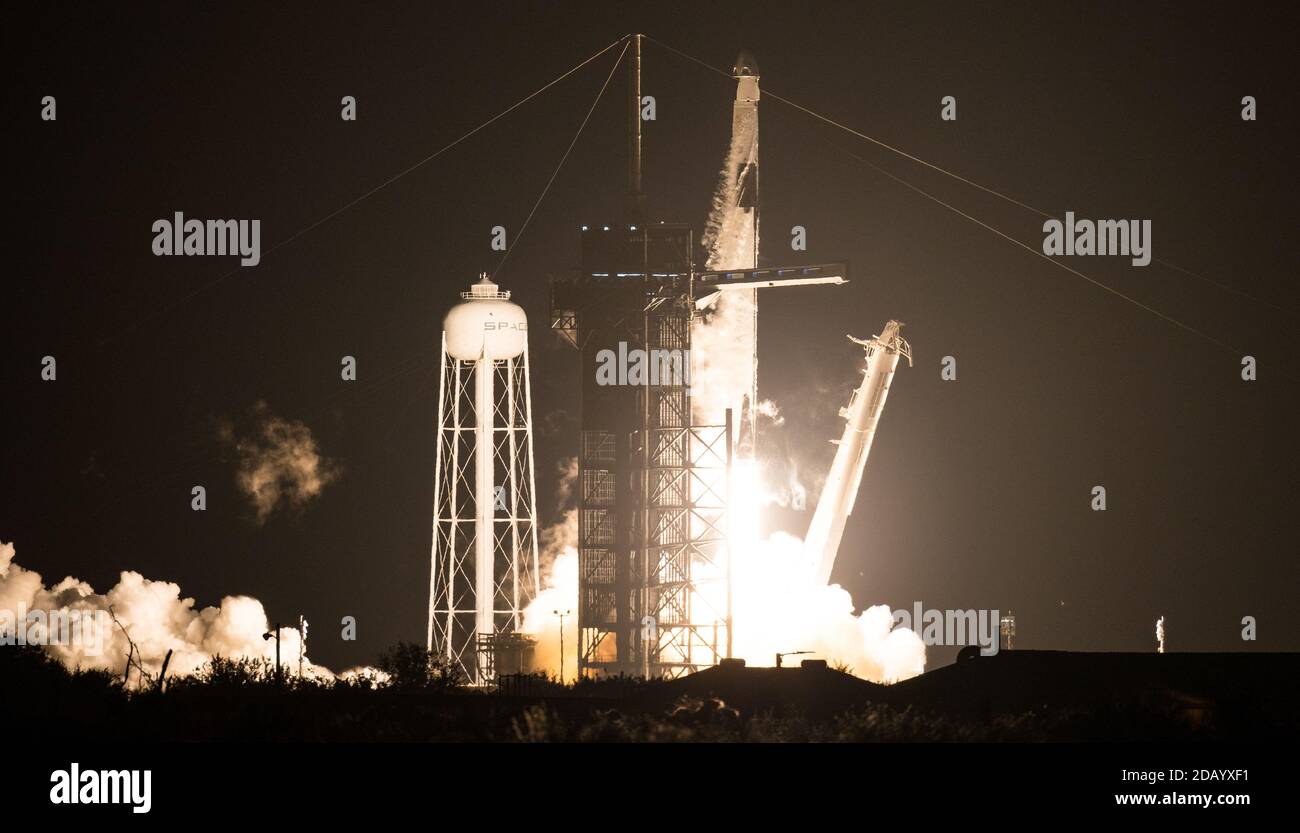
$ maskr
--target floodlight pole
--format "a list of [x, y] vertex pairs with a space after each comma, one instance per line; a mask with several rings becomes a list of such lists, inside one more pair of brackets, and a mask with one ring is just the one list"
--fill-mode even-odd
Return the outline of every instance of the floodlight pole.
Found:
[[560, 647], [560, 652], [559, 675], [561, 684], [564, 684], [564, 670], [563, 666], [564, 658], [564, 638], [563, 634], [564, 618], [572, 612], [569, 610], [554, 610], [553, 613], [559, 617], [560, 629], [559, 637]]
[[273, 631], [264, 634], [264, 639], [268, 640], [274, 637], [276, 645], [275, 671], [277, 684], [282, 684], [282, 678], [281, 671], [280, 632], [284, 625], [277, 624]]

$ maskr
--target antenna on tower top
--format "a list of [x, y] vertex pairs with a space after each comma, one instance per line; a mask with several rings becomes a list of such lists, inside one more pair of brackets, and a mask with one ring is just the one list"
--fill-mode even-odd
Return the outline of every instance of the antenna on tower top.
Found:
[[626, 218], [629, 223], [640, 223], [644, 221], [645, 201], [642, 189], [641, 51], [643, 35], [633, 33], [628, 54], [628, 173]]

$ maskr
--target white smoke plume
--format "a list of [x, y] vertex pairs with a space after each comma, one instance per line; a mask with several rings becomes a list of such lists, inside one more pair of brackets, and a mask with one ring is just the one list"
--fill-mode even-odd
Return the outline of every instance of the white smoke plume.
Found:
[[759, 401], [756, 411], [758, 416], [767, 420], [772, 427], [782, 427], [785, 423], [785, 419], [776, 403], [771, 399]]
[[907, 628], [894, 628], [892, 612], [887, 605], [875, 605], [857, 613], [851, 595], [838, 585], [817, 584], [814, 565], [800, 539], [785, 533], [777, 533], [738, 552], [734, 566], [734, 653], [757, 665], [773, 664], [776, 652], [807, 651], [830, 662], [842, 664], [857, 676], [877, 682], [896, 682], [924, 672], [926, 647], [919, 636]]
[[756, 246], [756, 230], [748, 215], [738, 208], [741, 198], [741, 189], [750, 168], [757, 164], [758, 146], [758, 131], [757, 112], [751, 116], [734, 121], [731, 141], [714, 194], [710, 212], [701, 241], [708, 253], [707, 268], [711, 270], [742, 268], [754, 268], [757, 264], [751, 264]]
[[694, 320], [691, 338], [691, 386], [692, 408], [696, 421], [702, 424], [723, 424], [727, 407], [733, 409], [733, 431], [738, 433], [741, 407], [745, 397], [751, 393], [754, 369], [753, 340], [755, 304], [753, 291], [732, 290], [721, 293], [713, 308]]
[[576, 553], [578, 534], [578, 517], [574, 492], [578, 475], [578, 457], [568, 457], [557, 462], [556, 471], [558, 479], [555, 510], [560, 520], [544, 528], [539, 537], [539, 566], [544, 576], [556, 559], [570, 551]]
[[219, 437], [234, 449], [238, 457], [237, 485], [255, 509], [258, 523], [262, 524], [280, 505], [295, 511], [300, 509], [321, 493], [324, 487], [341, 476], [339, 465], [321, 455], [310, 429], [302, 421], [284, 419], [272, 414], [265, 402], [258, 402], [252, 410], [256, 423], [251, 434], [239, 436], [228, 421], [218, 427]]
[[569, 682], [576, 680], [578, 667], [578, 638], [577, 615], [579, 576], [579, 562], [575, 539], [557, 555], [545, 572], [543, 590], [524, 611], [523, 631], [537, 638], [533, 662], [534, 668], [555, 676], [561, 675], [561, 618], [555, 611], [567, 611], [563, 619], [563, 679]]
[[787, 455], [773, 454], [770, 443], [763, 448], [763, 457], [765, 478], [764, 483], [767, 490], [766, 503], [784, 508], [800, 511], [807, 510], [807, 489], [800, 477], [800, 470], [797, 461]]
[[764, 499], [767, 504], [802, 511], [806, 508], [807, 489], [800, 479], [798, 462], [790, 452], [789, 444], [783, 430], [786, 424], [786, 418], [780, 407], [772, 400], [766, 399], [759, 402], [755, 410], [758, 430], [766, 438], [760, 449], [765, 488]]
[[[846, 665], [854, 674], [873, 681], [894, 682], [922, 673], [925, 665], [925, 646], [919, 636], [905, 628], [893, 628], [892, 611], [882, 604], [857, 612], [849, 594], [838, 585], [816, 584], [814, 566], [800, 539], [781, 532], [759, 541], [753, 516], [769, 499], [759, 496], [758, 478], [742, 473], [738, 480], [755, 485], [754, 492], [733, 495], [734, 595], [735, 655], [754, 665], [772, 665], [776, 651], [808, 650], [829, 661]], [[524, 612], [523, 630], [537, 638], [533, 667], [558, 677], [563, 643], [563, 679], [573, 682], [578, 676], [577, 606], [579, 602], [579, 568], [576, 514], [569, 508], [562, 521], [543, 532], [547, 553], [543, 590]], [[576, 479], [576, 465], [566, 465], [562, 490]], [[561, 644], [561, 619], [555, 611], [565, 611]]]
[[560, 675], [560, 639], [561, 619], [554, 611], [569, 611], [563, 619], [564, 641], [564, 679], [572, 681], [577, 675], [578, 531], [578, 518], [574, 492], [578, 476], [578, 461], [575, 456], [561, 460], [557, 465], [558, 482], [556, 510], [560, 517], [559, 521], [543, 529], [539, 539], [539, 559], [543, 577], [543, 590], [524, 610], [523, 631], [536, 637], [537, 643], [534, 653], [534, 666], [551, 674]]
[[[737, 554], [735, 569], [734, 654], [757, 666], [771, 666], [777, 651], [807, 650], [834, 663], [842, 663], [858, 677], [879, 682], [894, 682], [921, 674], [925, 666], [925, 645], [911, 629], [893, 627], [892, 610], [880, 604], [858, 613], [849, 594], [838, 585], [816, 585], [801, 539], [778, 533]], [[577, 675], [577, 650], [578, 558], [575, 539], [552, 563], [542, 592], [525, 612], [524, 630], [538, 638], [534, 666], [556, 676], [560, 667], [560, 619], [554, 611], [570, 611], [564, 618], [564, 680], [573, 681]]]
[[[70, 669], [103, 669], [122, 676], [134, 641], [134, 660], [156, 681], [168, 651], [173, 651], [166, 677], [192, 675], [215, 656], [275, 660], [275, 641], [263, 638], [271, 627], [261, 602], [248, 596], [226, 596], [217, 607], [195, 608], [195, 599], [183, 597], [176, 583], [150, 580], [133, 571], [121, 571], [117, 584], [101, 595], [85, 582], [69, 576], [47, 588], [40, 575], [15, 563], [16, 545], [0, 541], [0, 623], [0, 645], [19, 642], [13, 626], [20, 612], [40, 611], [39, 619], [49, 622], [51, 612], [90, 614], [111, 609], [117, 623], [100, 616], [94, 632], [78, 640], [45, 645], [43, 649]], [[296, 674], [301, 635], [295, 627], [281, 629], [281, 663], [286, 674]], [[329, 679], [331, 672], [304, 659], [303, 675]], [[133, 668], [129, 677], [132, 688], [143, 684], [139, 672]], [[42, 631], [19, 622], [29, 637]], [[96, 620], [83, 614], [78, 620], [92, 625]]]

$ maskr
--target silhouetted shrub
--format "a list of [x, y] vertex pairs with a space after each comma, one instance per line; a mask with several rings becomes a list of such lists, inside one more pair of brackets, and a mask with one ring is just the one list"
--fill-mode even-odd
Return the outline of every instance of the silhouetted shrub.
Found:
[[377, 667], [389, 676], [389, 685], [398, 688], [420, 688], [446, 691], [463, 685], [466, 681], [458, 663], [444, 656], [428, 650], [424, 646], [409, 642], [400, 642], [381, 653]]

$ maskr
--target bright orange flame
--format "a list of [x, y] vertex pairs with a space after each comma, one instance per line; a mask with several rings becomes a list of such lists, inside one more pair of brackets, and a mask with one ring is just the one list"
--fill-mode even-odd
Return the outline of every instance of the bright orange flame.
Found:
[[926, 653], [921, 639], [908, 629], [893, 629], [892, 611], [885, 605], [874, 606], [857, 615], [850, 595], [838, 585], [819, 584], [815, 579], [816, 565], [798, 538], [781, 532], [762, 538], [760, 520], [762, 509], [775, 501], [766, 493], [758, 464], [752, 460], [735, 461], [731, 479], [729, 541], [732, 556], [733, 654], [754, 665], [774, 664], [776, 652], [811, 651], [813, 656], [850, 668], [856, 675], [879, 681], [898, 681], [923, 672]]
[[[851, 596], [838, 585], [817, 584], [814, 564], [799, 538], [781, 532], [762, 538], [760, 520], [763, 507], [771, 504], [757, 462], [744, 459], [733, 464], [729, 503], [728, 544], [732, 557], [733, 655], [760, 667], [774, 664], [776, 652], [806, 651], [833, 664], [842, 664], [859, 677], [888, 683], [915, 676], [924, 670], [926, 648], [918, 636], [906, 628], [893, 628], [892, 613], [886, 605], [876, 605], [856, 614]], [[552, 674], [559, 674], [560, 623], [553, 610], [575, 610], [578, 603], [578, 562], [576, 548], [569, 544], [553, 562], [543, 592], [525, 613], [525, 630], [538, 636], [537, 664]], [[726, 605], [725, 563], [695, 565], [694, 574], [700, 582], [692, 600], [693, 618], [712, 617], [721, 625]], [[577, 638], [576, 615], [564, 618], [564, 677], [571, 681], [577, 674]], [[697, 646], [691, 659], [706, 664], [712, 661], [712, 649]]]

